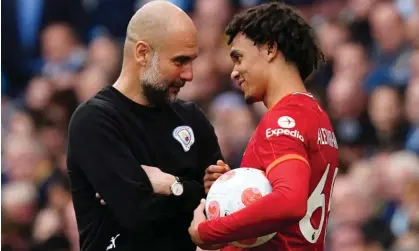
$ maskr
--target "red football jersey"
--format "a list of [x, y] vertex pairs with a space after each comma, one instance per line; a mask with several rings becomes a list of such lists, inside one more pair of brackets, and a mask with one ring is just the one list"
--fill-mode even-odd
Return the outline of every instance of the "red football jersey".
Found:
[[[336, 139], [328, 116], [311, 95], [306, 93], [293, 93], [283, 98], [264, 115], [248, 145], [243, 157], [241, 167], [248, 167], [257, 168], [267, 172], [283, 161], [291, 159], [299, 159], [309, 164], [311, 171], [309, 190], [309, 198], [307, 202], [307, 211], [305, 217], [297, 222], [278, 225], [277, 235], [268, 242], [250, 250], [265, 251], [290, 250], [323, 251], [326, 228], [330, 210], [330, 200], [334, 181], [338, 171], [338, 148]], [[248, 250], [229, 245], [221, 250], [223, 251], [242, 250]]]

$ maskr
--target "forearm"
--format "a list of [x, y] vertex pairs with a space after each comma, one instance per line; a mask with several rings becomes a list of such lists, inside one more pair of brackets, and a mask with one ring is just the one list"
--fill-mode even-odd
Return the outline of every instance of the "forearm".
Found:
[[270, 179], [273, 186], [273, 192], [241, 210], [228, 216], [205, 222], [200, 225], [198, 229], [201, 240], [207, 244], [211, 244], [228, 243], [234, 241], [262, 236], [276, 231], [280, 228], [279, 224], [284, 221], [288, 222], [301, 219], [304, 215], [306, 211], [308, 189], [309, 169], [304, 162], [297, 160], [284, 162], [280, 164], [271, 171], [270, 175]]

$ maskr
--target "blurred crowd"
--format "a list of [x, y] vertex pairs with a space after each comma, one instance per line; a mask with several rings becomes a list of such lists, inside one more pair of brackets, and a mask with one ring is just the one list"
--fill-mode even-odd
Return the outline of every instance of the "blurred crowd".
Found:
[[[327, 238], [327, 251], [415, 251], [419, 249], [419, 0], [289, 0], [313, 27], [327, 62], [307, 79], [309, 89], [329, 112], [334, 126], [340, 149], [340, 172], [335, 182]], [[77, 229], [66, 172], [66, 136], [69, 119], [77, 105], [91, 97], [102, 88], [113, 83], [119, 73], [126, 26], [133, 13], [148, 0], [2, 0], [1, 4], [2, 26], [2, 43], [1, 164], [1, 220], [2, 250], [79, 251]], [[246, 105], [239, 91], [229, 78], [232, 67], [223, 31], [233, 14], [264, 1], [261, 0], [170, 0], [191, 15], [199, 31], [199, 56], [194, 63], [194, 79], [181, 90], [180, 98], [197, 102], [206, 113], [215, 127], [223, 153], [228, 163], [234, 168], [239, 167], [243, 151], [259, 120], [266, 110], [262, 104]]]

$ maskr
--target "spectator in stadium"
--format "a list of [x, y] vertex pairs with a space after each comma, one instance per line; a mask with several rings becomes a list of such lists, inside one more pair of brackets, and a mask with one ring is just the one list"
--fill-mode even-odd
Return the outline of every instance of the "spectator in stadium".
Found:
[[370, 50], [373, 44], [372, 32], [371, 31], [371, 26], [368, 18], [371, 12], [375, 5], [380, 0], [348, 0], [348, 10], [350, 13], [350, 18], [349, 22], [348, 27], [351, 32], [351, 36], [354, 41], [360, 43], [368, 50]]
[[334, 53], [335, 54], [333, 63], [333, 67], [335, 76], [341, 76], [347, 78], [353, 79], [360, 85], [362, 85], [362, 80], [364, 79], [370, 68], [370, 62], [366, 51], [364, 47], [359, 44], [353, 43], [346, 43], [337, 47]]
[[377, 195], [386, 202], [381, 209], [381, 217], [390, 224], [391, 230], [394, 235], [398, 237], [409, 231], [409, 226], [412, 220], [416, 221], [415, 217], [408, 217], [415, 215], [416, 218], [418, 201], [417, 195], [417, 191], [414, 191], [410, 188], [416, 188], [419, 172], [418, 168], [419, 162], [418, 157], [414, 154], [404, 151], [398, 151], [384, 157], [384, 161], [374, 167], [374, 174], [380, 178], [377, 189]]
[[370, 218], [374, 213], [375, 207], [373, 194], [369, 191], [370, 187], [367, 187], [365, 190], [361, 188], [365, 186], [364, 184], [360, 187], [355, 187], [355, 184], [357, 184], [352, 177], [338, 177], [335, 182], [336, 189], [333, 194], [332, 205], [333, 209], [331, 213], [330, 227], [332, 228], [336, 226], [348, 224], [352, 224], [358, 226]]
[[327, 100], [328, 108], [339, 144], [340, 152], [341, 170], [344, 170], [349, 167], [352, 163], [361, 158], [371, 150], [368, 148], [376, 142], [374, 129], [371, 124], [369, 116], [365, 111], [365, 105], [367, 101], [367, 97], [360, 85], [359, 81], [351, 77], [346, 77], [346, 75], [335, 75], [331, 81], [327, 90]]
[[347, 224], [342, 224], [332, 228], [332, 232], [328, 234], [328, 250], [345, 251], [364, 251], [364, 243], [362, 233], [359, 228], [355, 225]]
[[86, 35], [87, 21], [85, 12], [82, 5], [82, 0], [63, 0], [59, 1], [51, 0], [39, 0], [35, 1], [2, 1], [2, 31], [9, 36], [2, 37], [2, 67], [7, 77], [13, 84], [9, 94], [15, 95], [24, 88], [27, 82], [34, 74], [38, 74], [42, 65], [40, 35], [45, 28], [51, 24], [56, 23], [65, 23], [72, 27], [79, 38], [83, 40]]
[[[416, 49], [419, 49], [419, 14], [417, 13], [416, 13], [411, 16], [408, 19], [406, 23], [407, 27], [407, 35], [409, 40]], [[419, 8], [418, 6], [418, 10], [419, 12]]]
[[317, 27], [317, 35], [321, 49], [324, 54], [326, 60], [326, 64], [325, 64], [317, 71], [316, 76], [316, 85], [323, 88], [328, 85], [336, 69], [334, 69], [335, 60], [340, 60], [335, 56], [337, 48], [341, 45], [345, 43], [349, 40], [349, 32], [346, 26], [338, 22], [327, 22]]
[[[406, 141], [406, 149], [407, 149], [416, 153], [419, 154], [419, 77], [411, 80], [405, 94], [406, 99], [405, 100], [405, 112], [407, 119], [410, 124], [410, 126], [407, 140]], [[416, 53], [418, 58], [419, 53]]]
[[380, 148], [384, 149], [388, 148], [397, 149], [401, 149], [406, 139], [407, 129], [407, 124], [404, 119], [402, 101], [400, 92], [395, 88], [388, 86], [380, 86], [375, 89], [371, 95], [368, 107], [369, 115], [375, 130], [378, 143]]
[[[371, 92], [375, 87], [386, 84], [390, 84], [397, 88], [402, 89], [406, 87], [408, 80], [410, 76], [408, 68], [412, 51], [412, 46], [408, 43], [404, 27], [404, 22], [401, 18], [394, 5], [390, 2], [384, 2], [376, 5], [369, 16], [372, 29], [372, 33], [376, 43], [373, 49], [373, 56], [372, 58], [374, 66], [372, 73], [368, 77], [366, 84], [367, 90]], [[390, 30], [393, 32], [388, 32]]]
[[47, 26], [41, 35], [41, 42], [42, 56], [45, 61], [41, 70], [42, 75], [52, 80], [56, 89], [61, 90], [65, 90], [70, 89], [75, 77], [74, 73], [80, 70], [84, 65], [86, 58], [86, 51], [80, 40], [75, 35], [71, 29], [71, 27], [67, 25], [58, 23]]
[[90, 42], [90, 45], [88, 49], [88, 56], [86, 64], [87, 68], [95, 66], [99, 67], [100, 71], [106, 75], [110, 82], [114, 82], [119, 74], [119, 70], [121, 65], [121, 51], [117, 44], [111, 37], [107, 36], [98, 36]]
[[419, 49], [414, 51], [412, 57], [411, 56], [410, 66], [411, 76], [411, 80], [415, 81], [415, 80], [419, 79]]
[[14, 182], [10, 182], [2, 187], [2, 248], [11, 248], [8, 250], [30, 250], [30, 245], [26, 240], [30, 238], [31, 232], [31, 224], [36, 215], [37, 209], [37, 205], [36, 188], [33, 183], [26, 181], [18, 181]]
[[53, 87], [47, 78], [41, 77], [34, 77], [28, 84], [25, 94], [25, 103], [27, 108], [33, 112], [40, 112], [47, 107], [51, 99], [53, 92]]

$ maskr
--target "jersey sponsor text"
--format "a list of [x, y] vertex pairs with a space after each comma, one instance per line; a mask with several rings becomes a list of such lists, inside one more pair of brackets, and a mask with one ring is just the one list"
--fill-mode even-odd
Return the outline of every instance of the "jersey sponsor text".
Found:
[[297, 138], [303, 142], [304, 142], [304, 138], [300, 133], [298, 130], [292, 130], [279, 128], [275, 129], [269, 128], [266, 131], [266, 138], [269, 138], [273, 136], [278, 136], [283, 135], [290, 136], [296, 138]]

